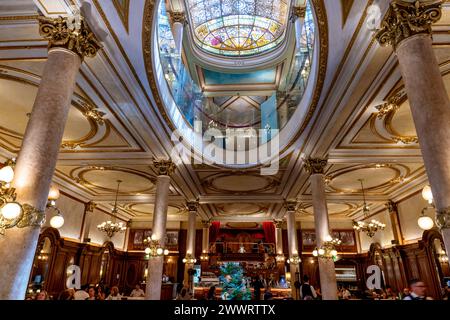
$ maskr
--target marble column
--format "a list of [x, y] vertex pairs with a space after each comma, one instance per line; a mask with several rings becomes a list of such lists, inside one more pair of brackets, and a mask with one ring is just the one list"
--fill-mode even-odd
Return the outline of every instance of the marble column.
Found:
[[398, 213], [397, 204], [392, 201], [390, 201], [386, 203], [386, 207], [389, 213], [391, 225], [395, 243], [399, 245], [403, 245], [403, 236], [401, 231], [399, 218]]
[[[198, 207], [198, 202], [187, 202], [188, 214], [188, 225], [186, 245], [186, 259], [195, 259], [195, 251], [196, 229], [196, 219]], [[194, 267], [195, 262], [185, 262], [185, 268], [184, 277], [185, 281], [189, 286], [192, 293], [193, 291], [193, 282], [190, 276], [188, 271]]]
[[[157, 172], [156, 193], [153, 218], [152, 235], [152, 239], [158, 241], [160, 245], [164, 248], [165, 244], [167, 218], [168, 202], [170, 182], [171, 180], [170, 175], [175, 171], [175, 165], [169, 160], [154, 160], [154, 166]], [[157, 256], [155, 257], [150, 257], [148, 263], [148, 270], [146, 284], [146, 300], [160, 300], [164, 260], [164, 256]]]
[[436, 223], [441, 230], [447, 252], [450, 252], [450, 112], [450, 101], [442, 77], [438, 62], [432, 46], [432, 24], [438, 21], [442, 15], [442, 1], [419, 2], [415, 3], [402, 2], [395, 0], [391, 4], [382, 24], [376, 35], [377, 39], [381, 45], [391, 45], [396, 53], [409, 102], [426, 170], [433, 194], [434, 202], [436, 209]]
[[44, 211], [46, 207], [50, 185], [54, 173], [65, 126], [71, 104], [76, 78], [84, 56], [93, 57], [101, 46], [89, 30], [83, 19], [79, 30], [70, 30], [64, 18], [53, 19], [41, 17], [39, 21], [40, 27], [40, 34], [49, 41], [49, 47], [48, 56], [28, 124], [25, 133], [15, 169], [15, 177], [13, 184], [17, 193], [17, 201], [23, 205], [25, 216], [17, 226], [6, 231], [5, 235], [0, 241], [0, 300], [24, 300], [41, 226], [45, 219]]
[[280, 275], [284, 275], [285, 273], [285, 263], [283, 249], [283, 244], [282, 229], [283, 221], [281, 220], [275, 220], [274, 223], [276, 233], [275, 234], [275, 249], [277, 257], [277, 261], [276, 259], [277, 264], [278, 274]]
[[204, 254], [208, 254], [209, 252], [209, 229], [211, 225], [212, 224], [208, 221], [202, 221], [202, 253]]
[[93, 213], [95, 209], [95, 203], [91, 201], [85, 204], [85, 210], [83, 223], [80, 235], [80, 241], [85, 243], [90, 242], [89, 234], [91, 225], [92, 217]]
[[[297, 232], [295, 214], [297, 207], [297, 203], [292, 201], [285, 202], [287, 227], [288, 241], [289, 258], [294, 258], [299, 257], [298, 251], [298, 247]], [[293, 299], [297, 300], [300, 298], [299, 291], [295, 286], [295, 281], [300, 281], [299, 276], [300, 271], [299, 268], [299, 264], [294, 263], [290, 262], [291, 286], [291, 294]]]
[[306, 11], [306, 7], [299, 6], [295, 6], [294, 8], [293, 6], [293, 17], [295, 26], [296, 42], [296, 48], [300, 48], [302, 32]]
[[[310, 178], [314, 216], [316, 241], [317, 247], [321, 247], [327, 240], [326, 240], [330, 235], [329, 222], [325, 190], [324, 173], [324, 169], [327, 164], [327, 160], [323, 159], [318, 159], [308, 158], [305, 162], [305, 170], [311, 174]], [[318, 260], [321, 289], [323, 300], [337, 300], [337, 285], [334, 261], [329, 258], [319, 257]]]
[[169, 14], [172, 21], [172, 31], [176, 48], [179, 54], [181, 55], [182, 51], [184, 29], [184, 25], [186, 21], [185, 13], [183, 12], [179, 12], [173, 11], [169, 13]]

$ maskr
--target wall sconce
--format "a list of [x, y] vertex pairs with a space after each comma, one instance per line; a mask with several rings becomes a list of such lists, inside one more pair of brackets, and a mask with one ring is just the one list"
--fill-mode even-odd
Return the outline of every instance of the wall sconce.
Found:
[[278, 254], [275, 259], [276, 259], [276, 262], [280, 262], [280, 263], [285, 261], [286, 260], [284, 255], [282, 254]]
[[429, 230], [433, 228], [434, 224], [434, 223], [433, 219], [427, 216], [425, 216], [425, 211], [429, 209], [434, 209], [435, 207], [433, 201], [433, 197], [431, 187], [428, 185], [423, 188], [422, 192], [422, 196], [429, 204], [430, 205], [422, 209], [421, 214], [417, 221], [420, 228], [424, 230]]
[[185, 258], [182, 259], [183, 263], [188, 264], [195, 264], [197, 261], [194, 256], [191, 256], [193, 255], [189, 253], [187, 254], [186, 254]]
[[153, 257], [164, 256], [169, 254], [169, 250], [164, 248], [160, 245], [159, 241], [154, 239], [154, 238], [153, 234], [152, 237], [148, 237], [148, 238], [144, 240], [144, 244], [149, 245], [144, 249], [145, 254], [149, 257]]
[[56, 206], [56, 200], [58, 200], [60, 196], [60, 192], [58, 187], [54, 184], [52, 184], [49, 191], [48, 199], [47, 208], [55, 210], [58, 213], [50, 219], [50, 224], [53, 228], [57, 229], [61, 228], [64, 224], [64, 218], [60, 210]]
[[14, 188], [10, 185], [14, 178], [15, 159], [10, 159], [5, 162], [0, 170], [0, 235], [4, 235], [6, 230], [10, 228], [17, 227], [22, 228], [32, 226], [41, 227], [45, 220], [45, 212], [37, 209], [28, 204], [21, 204], [15, 201], [17, 196]]

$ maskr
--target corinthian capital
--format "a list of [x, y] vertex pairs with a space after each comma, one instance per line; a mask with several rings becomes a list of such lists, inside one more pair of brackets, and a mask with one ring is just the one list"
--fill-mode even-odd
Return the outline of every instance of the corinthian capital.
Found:
[[162, 175], [166, 175], [169, 176], [174, 173], [174, 172], [176, 168], [175, 164], [170, 160], [161, 159], [157, 160], [154, 160], [154, 167], [156, 168], [158, 176]]
[[170, 10], [169, 15], [173, 23], [177, 23], [176, 22], [183, 24], [186, 22], [186, 16], [184, 12], [178, 11], [171, 11]]
[[199, 203], [195, 201], [191, 201], [193, 202], [187, 202], [187, 204], [186, 205], [189, 212], [196, 212], [198, 211]]
[[327, 163], [327, 159], [319, 158], [307, 158], [304, 163], [304, 167], [307, 172], [311, 174], [323, 174], [324, 172], [324, 168], [326, 167]]
[[102, 46], [95, 36], [90, 30], [85, 22], [84, 18], [80, 16], [76, 17], [69, 17], [65, 18], [61, 17], [56, 18], [52, 18], [40, 16], [39, 19], [39, 29], [40, 35], [50, 42], [48, 44], [49, 49], [52, 48], [59, 47], [67, 49], [79, 55], [82, 59], [85, 57], [94, 57], [98, 51]]
[[431, 26], [441, 18], [442, 12], [441, 8], [442, 4], [442, 1], [421, 2], [422, 1], [409, 2], [394, 0], [391, 5], [380, 27], [375, 36], [381, 46], [392, 45], [395, 50], [402, 41], [412, 36], [419, 34], [432, 34]]
[[284, 204], [286, 211], [291, 212], [293, 212], [297, 211], [298, 203], [295, 201], [289, 200], [291, 201], [286, 201]]
[[450, 207], [444, 209], [436, 211], [436, 222], [437, 226], [441, 229], [446, 229], [450, 228]]

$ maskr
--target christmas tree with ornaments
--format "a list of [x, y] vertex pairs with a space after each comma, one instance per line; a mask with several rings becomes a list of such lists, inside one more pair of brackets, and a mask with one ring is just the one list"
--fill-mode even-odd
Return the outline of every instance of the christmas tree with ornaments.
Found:
[[222, 265], [220, 269], [221, 274], [219, 278], [222, 284], [222, 300], [251, 300], [251, 292], [247, 285], [246, 281], [243, 275], [243, 268], [237, 263], [228, 262]]

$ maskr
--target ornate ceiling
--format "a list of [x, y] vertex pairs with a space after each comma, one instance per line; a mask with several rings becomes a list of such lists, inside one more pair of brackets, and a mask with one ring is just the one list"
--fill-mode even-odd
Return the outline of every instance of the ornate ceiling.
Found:
[[[199, 198], [201, 219], [213, 218], [233, 222], [258, 222], [284, 216], [283, 201], [296, 198], [301, 203], [297, 213], [297, 220], [311, 221], [312, 215], [309, 175], [302, 169], [302, 157], [329, 155], [329, 164], [326, 170], [330, 220], [349, 221], [361, 214], [362, 194], [357, 179], [364, 179], [367, 200], [373, 213], [383, 209], [388, 200], [397, 201], [419, 190], [427, 181], [407, 99], [405, 95], [396, 58], [389, 48], [380, 48], [365, 25], [366, 9], [373, 1], [312, 0], [315, 7], [326, 18], [319, 21], [326, 33], [320, 35], [321, 50], [328, 53], [318, 72], [323, 74], [323, 83], [317, 83], [316, 106], [302, 129], [298, 127], [289, 152], [281, 161], [279, 173], [272, 176], [260, 176], [257, 169], [239, 171], [204, 165], [179, 165], [173, 177], [170, 192], [169, 220], [186, 220], [185, 202]], [[156, 172], [152, 164], [154, 157], [168, 157], [173, 146], [170, 137], [172, 130], [160, 100], [146, 74], [153, 71], [144, 58], [149, 51], [142, 39], [151, 17], [144, 15], [153, 1], [105, 1], [91, 0], [93, 18], [108, 35], [104, 40], [104, 49], [94, 59], [86, 59], [81, 68], [57, 167], [55, 179], [64, 192], [85, 202], [93, 201], [106, 210], [112, 210], [116, 180], [123, 180], [119, 197], [119, 215], [125, 219], [151, 220], [155, 195]], [[68, 10], [70, 4], [79, 4], [78, 0], [8, 0], [0, 2], [0, 152], [4, 159], [17, 154], [47, 56], [46, 42], [39, 37], [36, 18], [38, 9], [47, 14], [60, 14], [59, 10]], [[434, 46], [446, 84], [450, 90], [450, 49], [450, 21], [449, 6], [445, 3], [443, 19], [434, 28]], [[225, 100], [221, 105], [239, 110], [239, 105]]]

